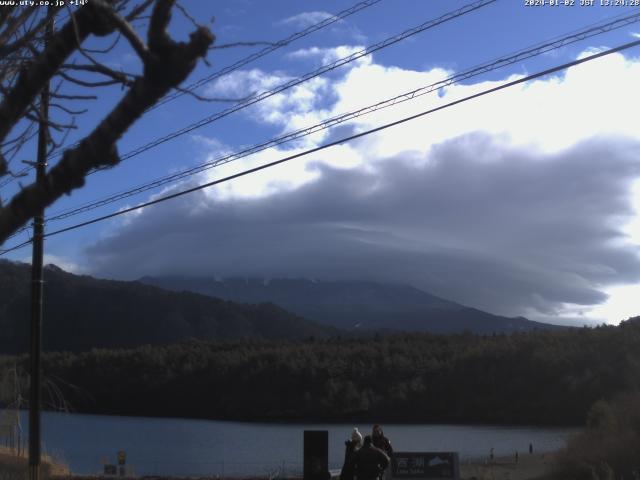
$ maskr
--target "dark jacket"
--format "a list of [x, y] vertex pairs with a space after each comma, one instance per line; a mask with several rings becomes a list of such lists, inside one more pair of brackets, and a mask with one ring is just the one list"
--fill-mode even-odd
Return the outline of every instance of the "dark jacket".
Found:
[[378, 448], [384, 452], [390, 457], [392, 457], [393, 451], [391, 444], [388, 438], [382, 434], [380, 435], [372, 435], [372, 442], [375, 447]]
[[354, 480], [354, 464], [356, 449], [357, 442], [348, 439], [345, 443], [345, 457], [343, 466], [340, 475], [340, 480]]
[[380, 476], [389, 465], [390, 459], [383, 451], [371, 445], [365, 445], [354, 454], [354, 472], [357, 480], [377, 480]]

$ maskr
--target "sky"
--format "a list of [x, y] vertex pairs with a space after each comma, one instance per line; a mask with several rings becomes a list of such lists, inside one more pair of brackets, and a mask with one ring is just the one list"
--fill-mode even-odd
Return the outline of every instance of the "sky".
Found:
[[[496, 314], [569, 325], [615, 323], [640, 313], [635, 300], [640, 284], [640, 92], [640, 48], [636, 47], [471, 100], [399, 125], [292, 160], [281, 165], [109, 220], [46, 239], [44, 259], [70, 271], [106, 278], [132, 280], [147, 275], [249, 276], [378, 281], [409, 284], [439, 296]], [[639, 12], [622, 6], [583, 5], [527, 6], [524, 0], [499, 0], [349, 63], [126, 160], [113, 169], [89, 176], [86, 186], [48, 208], [48, 216], [217, 158], [445, 79], [454, 74], [612, 18]], [[207, 103], [186, 95], [147, 113], [117, 145], [121, 154], [237, 104], [233, 101], [266, 91], [473, 2], [452, 0], [383, 0], [200, 87], [197, 94], [230, 101]], [[433, 92], [234, 161], [89, 212], [46, 224], [49, 232], [333, 142], [527, 76], [640, 38], [639, 22], [443, 87]], [[281, 40], [354, 5], [355, 1], [238, 0], [202, 2], [182, 2], [196, 21], [209, 24], [218, 45]], [[185, 86], [266, 48], [259, 46], [211, 49], [208, 65], [200, 64]], [[106, 89], [83, 117], [68, 142], [85, 135], [123, 93], [115, 88]], [[108, 55], [112, 67], [135, 71], [141, 67], [125, 43]], [[170, 32], [185, 39], [193, 25], [177, 11]], [[5, 256], [14, 260], [29, 261], [29, 248]], [[19, 187], [15, 181], [0, 191], [5, 200]], [[26, 233], [5, 243], [6, 248], [27, 238]]]

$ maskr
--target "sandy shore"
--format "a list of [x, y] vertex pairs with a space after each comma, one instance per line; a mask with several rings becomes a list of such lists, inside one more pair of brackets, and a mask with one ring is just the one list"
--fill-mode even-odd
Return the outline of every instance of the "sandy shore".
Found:
[[461, 479], [468, 480], [474, 478], [481, 480], [544, 480], [549, 479], [548, 470], [553, 458], [553, 453], [541, 454], [536, 454], [520, 453], [516, 464], [515, 456], [503, 457], [497, 457], [492, 461], [464, 464], [460, 464], [460, 473]]

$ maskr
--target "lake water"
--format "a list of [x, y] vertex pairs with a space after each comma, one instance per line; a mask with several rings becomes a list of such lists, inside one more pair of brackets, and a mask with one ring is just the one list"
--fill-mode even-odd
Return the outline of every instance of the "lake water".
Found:
[[[137, 475], [165, 474], [170, 475], [238, 475], [271, 473], [284, 469], [287, 474], [302, 472], [303, 434], [304, 429], [329, 430], [329, 468], [341, 468], [344, 454], [344, 442], [354, 426], [358, 426], [363, 435], [370, 432], [371, 425], [322, 424], [269, 424], [181, 419], [164, 419], [73, 414], [45, 412], [42, 418], [43, 447], [45, 451], [64, 461], [74, 473], [93, 474], [101, 472], [103, 463], [115, 463], [118, 450], [125, 450], [128, 468]], [[461, 462], [487, 456], [492, 447], [496, 455], [513, 455], [516, 450], [524, 454], [531, 442], [536, 452], [551, 451], [561, 448], [576, 429], [557, 428], [438, 425], [407, 425], [385, 424], [384, 430], [396, 451], [459, 451]], [[28, 432], [27, 413], [23, 412], [22, 420], [23, 430]]]

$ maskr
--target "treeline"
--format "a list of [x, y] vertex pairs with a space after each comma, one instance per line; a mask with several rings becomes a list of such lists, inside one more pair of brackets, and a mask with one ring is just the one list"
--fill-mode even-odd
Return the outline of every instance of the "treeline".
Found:
[[[57, 398], [62, 395], [75, 412], [274, 421], [279, 420], [438, 422], [468, 422], [542, 424], [583, 424], [593, 402], [624, 392], [640, 390], [640, 321], [636, 320], [617, 326], [488, 336], [412, 334], [380, 336], [370, 339], [340, 339], [275, 342], [211, 343], [193, 341], [167, 346], [145, 347], [129, 350], [93, 350], [82, 354], [52, 353], [44, 356], [44, 374], [51, 387], [44, 389]], [[0, 357], [0, 369], [6, 369], [17, 362], [22, 370], [27, 369], [27, 357]]]

